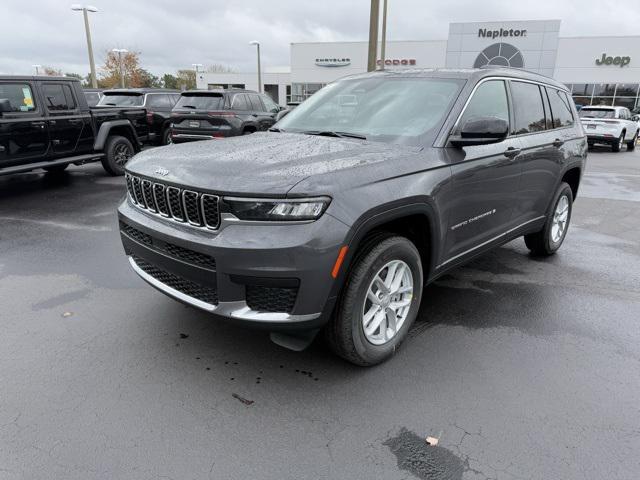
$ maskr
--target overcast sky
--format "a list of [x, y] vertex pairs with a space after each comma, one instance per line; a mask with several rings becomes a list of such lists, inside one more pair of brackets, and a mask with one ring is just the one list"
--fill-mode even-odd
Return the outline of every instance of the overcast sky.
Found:
[[[107, 50], [117, 47], [140, 52], [142, 66], [157, 75], [191, 67], [191, 63], [222, 64], [240, 71], [255, 71], [255, 48], [247, 44], [254, 39], [261, 41], [264, 67], [289, 65], [289, 43], [315, 41], [367, 40], [370, 0], [89, 0], [100, 12], [89, 14], [97, 66], [102, 64]], [[389, 0], [388, 40], [447, 39], [449, 22], [551, 19], [562, 19], [560, 36], [615, 35], [640, 35], [640, 3], [631, 1], [621, 3], [599, 0], [534, 0], [509, 2], [502, 0]], [[89, 71], [82, 13], [69, 10], [73, 0], [0, 0], [0, 74], [31, 74], [35, 63], [85, 75]]]

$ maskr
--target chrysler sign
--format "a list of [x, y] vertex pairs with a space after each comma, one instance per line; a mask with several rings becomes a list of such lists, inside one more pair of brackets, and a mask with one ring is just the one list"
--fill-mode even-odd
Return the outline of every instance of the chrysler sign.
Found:
[[325, 67], [342, 67], [350, 65], [350, 58], [316, 58], [314, 63], [318, 66]]

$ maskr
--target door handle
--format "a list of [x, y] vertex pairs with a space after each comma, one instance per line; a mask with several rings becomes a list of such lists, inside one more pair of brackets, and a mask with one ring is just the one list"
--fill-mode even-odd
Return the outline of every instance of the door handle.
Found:
[[520, 148], [508, 147], [508, 148], [504, 153], [503, 151], [504, 156], [508, 158], [513, 159], [519, 154], [520, 154], [521, 150]]
[[37, 126], [44, 128], [45, 124], [45, 122], [43, 121], [35, 121], [30, 123], [32, 124], [30, 125], [38, 127]]
[[553, 146], [558, 148], [562, 146], [564, 143], [564, 141], [558, 138], [557, 137], [552, 143]]

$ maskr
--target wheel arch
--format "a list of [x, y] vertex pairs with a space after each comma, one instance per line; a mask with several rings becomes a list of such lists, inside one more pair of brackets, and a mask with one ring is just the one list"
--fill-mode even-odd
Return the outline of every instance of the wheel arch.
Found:
[[348, 247], [340, 273], [334, 284], [332, 296], [337, 296], [342, 289], [359, 251], [366, 245], [366, 241], [372, 234], [385, 232], [405, 236], [415, 244], [421, 256], [425, 285], [432, 276], [437, 259], [440, 234], [437, 211], [428, 197], [415, 197], [378, 206], [359, 217], [351, 229], [344, 244]]
[[580, 166], [575, 166], [568, 169], [564, 172], [560, 182], [566, 182], [571, 188], [574, 201], [577, 196], [581, 178], [582, 174], [582, 170]]
[[140, 151], [140, 143], [136, 133], [131, 124], [128, 120], [115, 120], [105, 122], [101, 125], [94, 141], [94, 150], [103, 151], [107, 140], [110, 136], [117, 135], [123, 136], [130, 140], [136, 153]]

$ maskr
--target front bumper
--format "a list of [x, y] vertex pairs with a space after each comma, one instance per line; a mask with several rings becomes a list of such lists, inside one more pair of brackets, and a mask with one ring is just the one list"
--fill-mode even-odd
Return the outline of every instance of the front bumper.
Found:
[[293, 330], [317, 328], [327, 321], [335, 300], [331, 295], [334, 280], [331, 272], [341, 246], [348, 232], [348, 227], [326, 213], [316, 222], [289, 224], [227, 224], [223, 221], [217, 231], [198, 228], [146, 213], [125, 199], [119, 209], [120, 231], [125, 252], [134, 271], [151, 285], [171, 297], [200, 309], [231, 320], [274, 330]]

